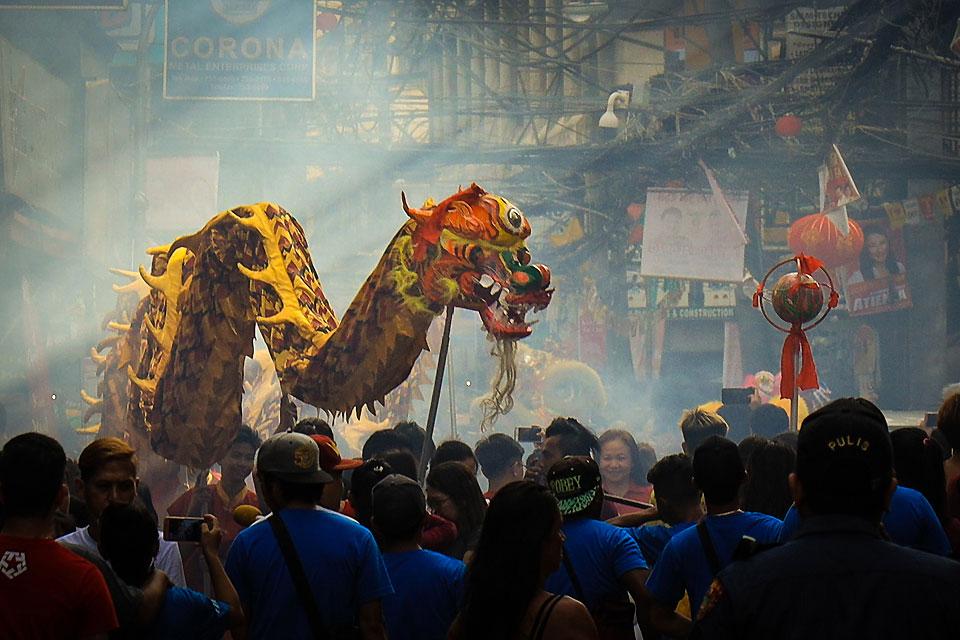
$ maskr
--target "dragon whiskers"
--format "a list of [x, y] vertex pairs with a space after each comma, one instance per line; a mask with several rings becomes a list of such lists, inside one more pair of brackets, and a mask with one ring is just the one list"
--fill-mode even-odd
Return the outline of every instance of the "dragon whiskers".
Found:
[[494, 338], [494, 344], [490, 354], [497, 359], [497, 370], [491, 382], [492, 391], [489, 395], [482, 399], [480, 404], [483, 414], [480, 425], [481, 433], [492, 427], [499, 417], [510, 412], [515, 404], [512, 396], [516, 383], [516, 353], [517, 343], [515, 339]]

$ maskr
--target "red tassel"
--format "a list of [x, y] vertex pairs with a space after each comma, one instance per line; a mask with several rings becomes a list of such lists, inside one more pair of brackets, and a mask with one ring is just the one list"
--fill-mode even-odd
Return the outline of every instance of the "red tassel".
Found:
[[[780, 386], [781, 398], [791, 399], [793, 394], [794, 380], [800, 389], [805, 390], [819, 388], [818, 376], [810, 345], [804, 331], [797, 325], [793, 325], [789, 334], [784, 342], [781, 359], [781, 382]], [[801, 367], [798, 375], [794, 369], [794, 354], [799, 350], [800, 354]]]
[[839, 293], [835, 290], [831, 290], [830, 296], [828, 304], [828, 308], [832, 309], [837, 307], [839, 303]]
[[799, 263], [799, 269], [801, 274], [811, 275], [824, 266], [823, 262], [812, 256], [806, 256], [801, 253], [795, 258]]

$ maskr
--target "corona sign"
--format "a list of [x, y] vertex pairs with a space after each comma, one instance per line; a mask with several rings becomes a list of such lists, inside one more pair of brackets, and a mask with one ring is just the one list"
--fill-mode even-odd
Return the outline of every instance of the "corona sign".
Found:
[[313, 0], [166, 0], [164, 75], [164, 97], [168, 99], [235, 100], [313, 100], [315, 88], [315, 21]]

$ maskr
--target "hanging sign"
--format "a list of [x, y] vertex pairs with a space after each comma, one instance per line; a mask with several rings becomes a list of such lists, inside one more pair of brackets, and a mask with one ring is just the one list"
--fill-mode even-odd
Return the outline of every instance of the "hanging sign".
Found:
[[127, 0], [21, 0], [0, 0], [0, 9], [64, 9], [69, 10], [73, 9], [84, 10], [121, 10], [126, 8]]
[[163, 88], [165, 99], [290, 101], [311, 101], [315, 94], [315, 55], [316, 27], [314, 0], [166, 0], [165, 42]]

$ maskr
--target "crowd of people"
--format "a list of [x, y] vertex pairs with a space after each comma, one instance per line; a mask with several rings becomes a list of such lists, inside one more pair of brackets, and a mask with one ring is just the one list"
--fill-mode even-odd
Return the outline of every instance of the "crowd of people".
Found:
[[[798, 432], [791, 432], [784, 410], [768, 404], [753, 409], [738, 443], [723, 416], [700, 408], [681, 416], [682, 451], [662, 456], [621, 428], [596, 434], [574, 417], [554, 418], [532, 450], [505, 433], [488, 433], [474, 445], [450, 440], [435, 446], [416, 422], [403, 422], [369, 436], [358, 460], [341, 456], [333, 429], [322, 419], [303, 419], [295, 428], [264, 439], [243, 425], [216, 469], [199, 474], [171, 505], [156, 505], [138, 475], [138, 453], [120, 438], [100, 438], [88, 444], [74, 463], [55, 439], [32, 431], [11, 438], [0, 452], [0, 635], [5, 638], [255, 638], [453, 640], [684, 638], [960, 638], [960, 392], [944, 400], [934, 432], [919, 427], [890, 430], [881, 411], [866, 399], [838, 399], [807, 415]], [[168, 539], [175, 523], [197, 522], [191, 541]]]

